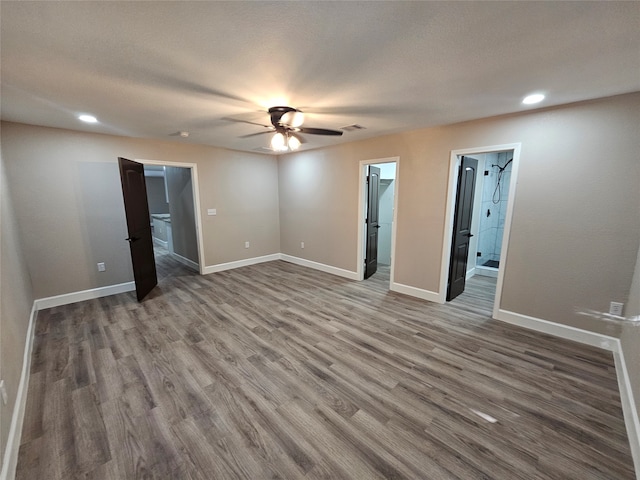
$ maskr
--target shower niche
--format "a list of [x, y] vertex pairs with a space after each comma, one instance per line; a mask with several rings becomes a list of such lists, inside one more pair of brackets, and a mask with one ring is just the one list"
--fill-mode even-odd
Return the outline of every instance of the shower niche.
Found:
[[479, 161], [472, 229], [475, 233], [475, 245], [470, 245], [467, 277], [474, 275], [483, 275], [497, 277], [500, 259], [509, 192], [513, 152], [489, 153], [475, 156]]

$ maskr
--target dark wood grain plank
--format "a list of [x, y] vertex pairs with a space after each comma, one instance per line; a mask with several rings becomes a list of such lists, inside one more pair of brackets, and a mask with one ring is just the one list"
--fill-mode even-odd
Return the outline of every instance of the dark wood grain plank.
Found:
[[19, 456], [17, 479], [269, 479], [499, 479], [634, 479], [612, 355], [607, 352], [494, 321], [490, 318], [495, 279], [472, 277], [464, 294], [443, 306], [388, 291], [388, 266], [365, 282], [355, 282], [279, 261], [201, 277], [161, 251], [159, 269], [160, 284], [141, 304], [129, 293], [49, 309], [38, 313], [25, 420]]

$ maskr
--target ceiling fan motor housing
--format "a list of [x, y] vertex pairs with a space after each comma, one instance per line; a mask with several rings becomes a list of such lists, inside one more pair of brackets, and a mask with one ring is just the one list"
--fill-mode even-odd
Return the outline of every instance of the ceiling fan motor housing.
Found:
[[[302, 111], [292, 107], [284, 106], [276, 106], [269, 108], [268, 112], [270, 115], [271, 122], [276, 131], [285, 135], [290, 135], [294, 133], [305, 133], [317, 135], [327, 135], [338, 136], [342, 135], [343, 131], [317, 128], [300, 127], [304, 121], [304, 117]], [[302, 142], [301, 138], [298, 139]]]
[[271, 107], [268, 111], [269, 115], [270, 113], [271, 122], [276, 129], [281, 128], [285, 128], [290, 126], [282, 122], [282, 118], [285, 113], [292, 112], [301, 112], [293, 107], [281, 106], [277, 106], [275, 107]]

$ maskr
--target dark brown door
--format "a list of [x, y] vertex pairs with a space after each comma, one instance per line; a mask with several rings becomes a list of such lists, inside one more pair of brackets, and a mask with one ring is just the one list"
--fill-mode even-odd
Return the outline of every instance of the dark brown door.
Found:
[[447, 301], [451, 300], [463, 292], [466, 280], [467, 262], [469, 251], [469, 241], [472, 236], [471, 229], [476, 176], [478, 160], [463, 156], [459, 173], [457, 191], [452, 241], [452, 245], [447, 293]]
[[133, 267], [137, 298], [140, 302], [157, 284], [157, 278], [154, 255], [146, 188], [143, 164], [118, 157], [128, 231], [128, 239]]
[[377, 268], [378, 242], [379, 216], [379, 197], [380, 175], [380, 168], [369, 165], [369, 174], [367, 178], [367, 195], [368, 201], [366, 225], [367, 227], [365, 269], [364, 279], [368, 278], [376, 272]]

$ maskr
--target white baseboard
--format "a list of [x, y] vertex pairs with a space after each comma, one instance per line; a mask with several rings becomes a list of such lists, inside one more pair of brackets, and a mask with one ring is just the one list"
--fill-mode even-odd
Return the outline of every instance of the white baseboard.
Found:
[[475, 275], [485, 276], [488, 277], [497, 278], [498, 276], [498, 270], [494, 268], [490, 268], [480, 266], [476, 266], [475, 271]]
[[620, 340], [614, 337], [556, 323], [541, 319], [499, 309], [495, 319], [526, 328], [570, 340], [604, 349], [613, 353], [625, 424], [637, 478], [640, 479], [640, 422], [625, 360]]
[[634, 462], [636, 477], [640, 480], [640, 422], [631, 384], [630, 378], [619, 339], [617, 351], [613, 352], [615, 363], [616, 373], [619, 387], [624, 418], [632, 456]]
[[619, 341], [617, 338], [565, 325], [500, 309], [494, 318], [501, 321], [562, 338], [593, 346], [614, 352], [619, 351]]
[[442, 303], [440, 296], [438, 293], [422, 289], [415, 287], [397, 283], [393, 281], [390, 286], [390, 290], [396, 292], [415, 297], [437, 303]]
[[75, 292], [49, 297], [34, 300], [34, 305], [37, 310], [40, 310], [87, 300], [123, 293], [135, 290], [135, 282], [124, 283]]
[[202, 273], [205, 274], [209, 274], [223, 271], [242, 267], [276, 260], [278, 260], [281, 258], [279, 253], [277, 254], [272, 254], [259, 257], [255, 257], [231, 262], [209, 266], [205, 266]]
[[153, 240], [157, 245], [166, 249], [168, 249], [168, 242], [166, 241], [164, 241], [156, 237], [153, 237]]
[[466, 272], [466, 280], [468, 280], [476, 274], [476, 267], [474, 267], [470, 269]]
[[28, 386], [29, 382], [31, 361], [35, 328], [35, 321], [38, 311], [34, 302], [31, 312], [25, 342], [22, 369], [12, 416], [0, 474], [0, 480], [14, 480], [16, 472], [22, 429], [26, 407]]
[[353, 280], [359, 280], [358, 273], [356, 272], [347, 270], [332, 266], [285, 254], [280, 254], [280, 259], [287, 262], [306, 267], [322, 271], [331, 274], [347, 278]]
[[[640, 423], [629, 375], [619, 339], [569, 326], [500, 309], [494, 318], [501, 321], [544, 333], [611, 351], [614, 357], [624, 417], [637, 477], [640, 479]], [[23, 366], [0, 476], [0, 480], [10, 480], [14, 478], [17, 464], [21, 433], [25, 410], [35, 326], [35, 319], [38, 310], [135, 290], [134, 281], [120, 284], [34, 300], [25, 343]], [[205, 267], [202, 274], [207, 274], [280, 259], [292, 263], [358, 281], [358, 273], [284, 254], [269, 255]], [[390, 290], [441, 304], [440, 294], [402, 284], [391, 282]]]
[[199, 272], [199, 265], [195, 262], [172, 251], [171, 255], [174, 259], [178, 261], [184, 265], [196, 271], [197, 272]]

